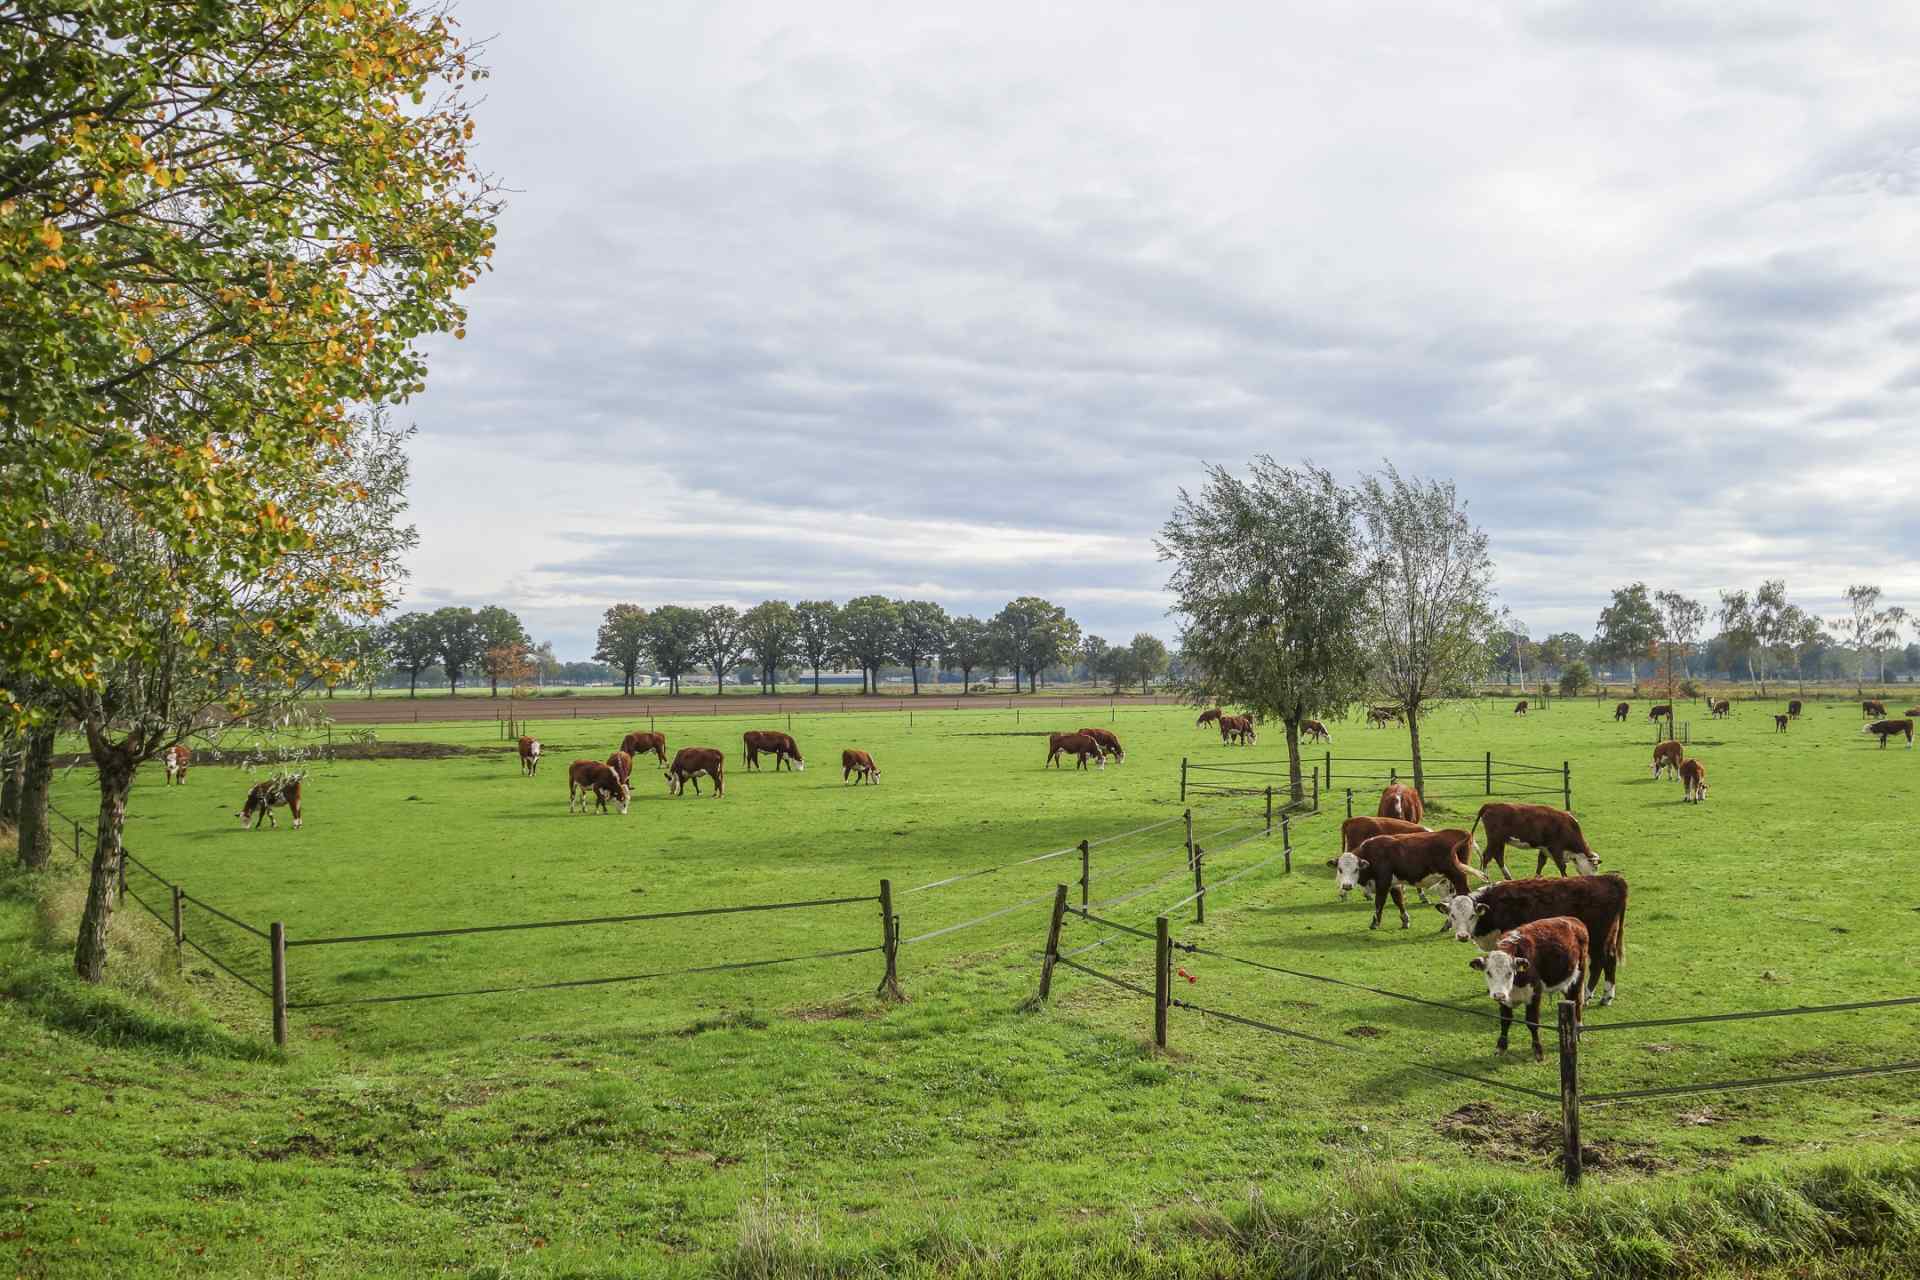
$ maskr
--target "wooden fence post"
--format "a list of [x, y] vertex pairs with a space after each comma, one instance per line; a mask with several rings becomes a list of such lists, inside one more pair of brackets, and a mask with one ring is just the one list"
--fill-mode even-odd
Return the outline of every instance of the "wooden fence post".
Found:
[[1330, 749], [1325, 754], [1324, 766], [1325, 782], [1330, 790], [1334, 780], [1334, 773], [1332, 767]]
[[883, 933], [882, 947], [885, 960], [885, 974], [875, 994], [896, 1001], [904, 1001], [905, 997], [899, 985], [897, 974], [897, 952], [899, 940], [898, 918], [893, 913], [890, 879], [881, 879], [879, 899]]
[[1185, 804], [1187, 795], [1188, 759], [1183, 757], [1181, 763], [1180, 786], [1180, 802]]
[[1290, 817], [1284, 813], [1282, 817], [1281, 830], [1283, 841], [1284, 869], [1287, 874], [1291, 874]]
[[1272, 818], [1272, 788], [1269, 784], [1265, 789], [1265, 833], [1270, 837], [1273, 825]]
[[1563, 1134], [1563, 1171], [1566, 1185], [1575, 1189], [1581, 1184], [1582, 1162], [1580, 1136], [1580, 1105], [1578, 1081], [1578, 1053], [1579, 1031], [1574, 1000], [1568, 999], [1560, 1001], [1558, 1008], [1560, 1079]]
[[1195, 924], [1204, 923], [1204, 908], [1203, 849], [1195, 845], [1192, 851], [1192, 864], [1195, 886]]
[[171, 887], [172, 909], [172, 925], [173, 939], [176, 950], [176, 961], [180, 960], [183, 943], [183, 891], [177, 884]]
[[1346, 815], [1349, 819], [1353, 817], [1353, 793], [1351, 788], [1346, 788]]
[[1316, 766], [1313, 771], [1313, 791], [1312, 796], [1313, 810], [1316, 814], [1320, 808], [1320, 768]]
[[1155, 1006], [1154, 1039], [1156, 1047], [1162, 1050], [1167, 1049], [1167, 1016], [1170, 981], [1171, 949], [1167, 916], [1160, 916], [1156, 918]]
[[273, 1036], [276, 1046], [285, 1048], [288, 1037], [285, 943], [284, 923], [279, 920], [270, 923], [271, 989]]
[[1081, 858], [1081, 871], [1080, 884], [1082, 907], [1089, 907], [1090, 883], [1090, 843], [1084, 839], [1078, 845]]
[[1050, 919], [1037, 999], [1044, 1002], [1050, 997], [1050, 989], [1053, 971], [1058, 957], [1059, 936], [1066, 907], [1068, 887], [1064, 884], [1058, 884]]
[[1493, 793], [1491, 791], [1492, 775], [1492, 765], [1491, 754], [1490, 750], [1486, 752], [1485, 761], [1485, 794], [1489, 796]]
[[1183, 813], [1185, 836], [1184, 842], [1190, 867], [1194, 859], [1193, 822], [1191, 809], [1187, 808]]
[[1563, 808], [1570, 813], [1571, 806], [1570, 762], [1563, 761]]

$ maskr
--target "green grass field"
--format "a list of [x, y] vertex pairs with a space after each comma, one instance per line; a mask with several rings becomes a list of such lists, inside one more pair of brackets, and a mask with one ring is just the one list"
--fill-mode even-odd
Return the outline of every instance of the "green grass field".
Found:
[[[1169, 1054], [1151, 1048], [1151, 1002], [1063, 968], [1049, 1008], [1029, 1010], [1048, 911], [1044, 900], [921, 942], [915, 938], [1047, 894], [1078, 874], [1076, 854], [915, 891], [951, 876], [1094, 840], [1094, 900], [1133, 894], [1109, 914], [1138, 928], [1191, 891], [1178, 825], [1107, 839], [1179, 815], [1178, 763], [1279, 758], [1282, 746], [1228, 749], [1181, 710], [1121, 709], [1112, 721], [1130, 758], [1102, 772], [1041, 771], [1046, 728], [1074, 728], [1106, 712], [1006, 713], [793, 717], [809, 770], [747, 775], [738, 764], [739, 723], [667, 729], [671, 745], [721, 745], [729, 755], [728, 796], [670, 798], [649, 758], [626, 817], [567, 813], [564, 763], [608, 754], [625, 725], [587, 720], [541, 726], [546, 762], [526, 781], [491, 724], [395, 726], [379, 740], [469, 748], [434, 758], [329, 761], [310, 770], [304, 830], [241, 831], [233, 818], [247, 781], [233, 768], [199, 767], [183, 789], [144, 773], [126, 823], [129, 849], [189, 892], [257, 926], [282, 919], [292, 939], [871, 894], [890, 877], [902, 919], [904, 1006], [875, 999], [879, 955], [540, 992], [296, 1009], [289, 1053], [269, 1052], [267, 1003], [190, 952], [178, 978], [158, 928], [129, 901], [120, 988], [90, 992], [60, 976], [73, 888], [7, 884], [0, 1108], [19, 1158], [0, 1167], [0, 1245], [26, 1275], [246, 1274], [1268, 1274], [1807, 1274], [1912, 1266], [1920, 1128], [1910, 1075], [1590, 1108], [1590, 1186], [1573, 1197], [1556, 1186], [1556, 1106], [1422, 1069], [1435, 1066], [1552, 1093], [1557, 1065], [1494, 1055], [1488, 1020], [1186, 954], [1178, 996], [1319, 1037], [1309, 1043], [1173, 1010]], [[1919, 892], [1904, 877], [1920, 755], [1861, 737], [1857, 708], [1814, 707], [1783, 736], [1756, 710], [1691, 727], [1713, 789], [1704, 807], [1648, 776], [1652, 731], [1586, 702], [1519, 719], [1480, 707], [1440, 710], [1423, 729], [1428, 755], [1572, 765], [1574, 806], [1595, 849], [1633, 885], [1619, 1002], [1591, 1022], [1911, 995]], [[1335, 725], [1335, 786], [1321, 815], [1296, 817], [1291, 876], [1249, 798], [1195, 801], [1212, 883], [1257, 867], [1209, 897], [1205, 925], [1175, 910], [1174, 935], [1236, 955], [1491, 1012], [1481, 980], [1430, 909], [1369, 932], [1370, 905], [1337, 902], [1328, 870], [1347, 777], [1385, 771], [1356, 757], [1404, 757], [1405, 733]], [[860, 905], [289, 950], [295, 1003], [619, 976], [878, 944], [878, 908]], [[1913, 1059], [1920, 1013], [1896, 1010], [1621, 1032], [1585, 1040], [1585, 1089], [1598, 1092]], [[1152, 943], [1069, 920], [1062, 948], [1112, 939], [1080, 960], [1150, 987]], [[187, 930], [241, 974], [265, 985], [265, 944], [196, 910]], [[1434, 825], [1470, 823], [1480, 787], [1436, 781]], [[884, 770], [880, 787], [842, 786], [840, 747], [866, 747]], [[58, 786], [56, 804], [91, 823], [91, 776], [77, 769]], [[1470, 1248], [1449, 1232], [1492, 1211], [1516, 1232]]]

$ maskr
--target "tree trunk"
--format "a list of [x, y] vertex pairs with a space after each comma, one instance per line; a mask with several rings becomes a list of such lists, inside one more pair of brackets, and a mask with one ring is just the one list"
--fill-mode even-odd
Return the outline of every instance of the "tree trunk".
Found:
[[1290, 798], [1293, 803], [1298, 803], [1303, 799], [1302, 770], [1299, 740], [1299, 718], [1285, 720], [1284, 724], [1289, 765]]
[[4, 781], [0, 783], [0, 821], [12, 823], [17, 821], [20, 810], [20, 799], [24, 773], [24, 750], [19, 738], [7, 739], [5, 754], [0, 756], [0, 768], [4, 768]]
[[43, 869], [51, 859], [52, 841], [48, 818], [50, 789], [53, 776], [53, 753], [56, 729], [50, 724], [35, 730], [27, 737], [18, 813], [18, 856], [20, 864], [29, 869]]
[[1414, 788], [1425, 802], [1424, 777], [1418, 721], [1419, 703], [1408, 703], [1405, 709], [1410, 738]]
[[919, 693], [918, 670], [917, 662], [911, 662], [910, 667], [913, 695], [917, 697]]
[[105, 977], [109, 931], [122, 871], [123, 852], [121, 842], [126, 800], [137, 768], [127, 747], [107, 745], [99, 735], [90, 734], [96, 741], [94, 757], [97, 766], [100, 796], [95, 850], [92, 861], [86, 906], [76, 942], [75, 969], [80, 979], [97, 984]]
[[963, 678], [963, 695], [970, 694], [971, 690], [971, 671], [974, 669], [970, 666], [961, 666], [961, 670]]
[[410, 690], [409, 695], [411, 699], [417, 697], [417, 685], [418, 669], [410, 671]]
[[458, 678], [457, 674], [449, 673], [449, 683], [450, 697], [457, 697], [457, 682]]
[[821, 670], [818, 660], [813, 665], [814, 678], [813, 696], [820, 696], [821, 690]]
[[497, 676], [490, 675], [490, 697], [497, 699], [498, 695], [498, 681]]

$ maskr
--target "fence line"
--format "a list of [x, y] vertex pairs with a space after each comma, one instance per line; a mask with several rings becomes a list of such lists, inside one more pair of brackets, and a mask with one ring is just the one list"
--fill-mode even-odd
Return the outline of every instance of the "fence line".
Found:
[[1753, 1088], [1920, 1071], [1920, 1060], [1909, 1060], [1885, 1065], [1835, 1069], [1813, 1072], [1616, 1091], [1582, 1095], [1582, 1102], [1602, 1105], [1626, 1101], [1704, 1092], [1734, 1091]]
[[1012, 904], [966, 921], [942, 927], [901, 941], [900, 945], [908, 945], [926, 941], [997, 919], [1014, 911], [1037, 904], [1053, 896], [1054, 890], [1049, 890], [1044, 894]]
[[1683, 1017], [1583, 1023], [1582, 1034], [1612, 1031], [1735, 1021], [1920, 1005], [1920, 995], [1817, 1006], [1802, 1006], [1772, 1010], [1738, 1011]]
[[189, 946], [228, 975], [262, 996], [271, 1000], [271, 993], [251, 980], [243, 976], [210, 952], [190, 936], [182, 934], [180, 940], [184, 945]]
[[[262, 939], [267, 939], [269, 934], [193, 896], [182, 891], [181, 896], [184, 901], [189, 902], [226, 921]], [[155, 876], [164, 883], [168, 883], [163, 878]]]
[[286, 946], [293, 947], [369, 943], [423, 938], [634, 922], [704, 916], [832, 906], [878, 901], [874, 894], [835, 898], [597, 917], [427, 930], [416, 930], [379, 934], [287, 940]]

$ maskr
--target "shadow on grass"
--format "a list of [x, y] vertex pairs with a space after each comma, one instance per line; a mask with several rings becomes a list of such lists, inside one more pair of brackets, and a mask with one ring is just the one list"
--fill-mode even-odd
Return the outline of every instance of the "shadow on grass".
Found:
[[240, 1038], [206, 1021], [172, 1016], [139, 1006], [134, 999], [111, 988], [93, 986], [53, 969], [50, 958], [38, 957], [0, 978], [0, 992], [24, 1013], [52, 1029], [72, 1034], [107, 1047], [146, 1049], [187, 1057], [210, 1056], [245, 1061], [278, 1061], [280, 1052], [255, 1040]]

